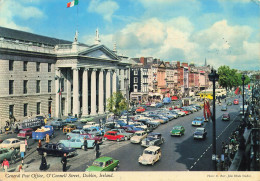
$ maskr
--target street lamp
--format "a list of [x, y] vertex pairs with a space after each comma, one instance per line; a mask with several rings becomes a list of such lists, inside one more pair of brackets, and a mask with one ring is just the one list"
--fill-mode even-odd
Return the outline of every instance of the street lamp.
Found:
[[216, 110], [215, 105], [215, 82], [218, 81], [219, 77], [219, 75], [215, 72], [217, 71], [212, 68], [211, 72], [208, 76], [210, 81], [214, 82], [213, 83], [213, 113], [212, 117], [213, 127], [213, 145], [212, 156], [213, 164], [213, 168], [216, 172], [217, 169], [216, 168], [216, 121], [215, 117], [216, 119], [216, 113], [215, 115]]
[[242, 78], [243, 86], [243, 121], [245, 121], [244, 116], [244, 87], [245, 75], [243, 73], [241, 80]]

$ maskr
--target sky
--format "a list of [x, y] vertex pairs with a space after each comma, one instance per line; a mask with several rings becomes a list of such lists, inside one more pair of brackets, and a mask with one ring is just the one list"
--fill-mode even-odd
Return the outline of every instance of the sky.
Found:
[[164, 61], [176, 61], [192, 63], [199, 66], [204, 64], [205, 60], [215, 68], [224, 65], [241, 70], [260, 70], [260, 0], [79, 0], [79, 5], [69, 8], [66, 7], [67, 3], [73, 0], [0, 0], [0, 26], [29, 32], [41, 35], [72, 41], [74, 40], [75, 31], [78, 30], [79, 34], [79, 42], [91, 45], [94, 44], [96, 28], [99, 28], [99, 36], [102, 44], [111, 49], [116, 45], [118, 54], [132, 58], [141, 57], [152, 57], [160, 59]]

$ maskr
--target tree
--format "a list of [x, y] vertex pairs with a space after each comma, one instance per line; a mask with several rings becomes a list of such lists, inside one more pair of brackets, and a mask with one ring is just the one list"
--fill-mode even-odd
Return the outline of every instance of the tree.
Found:
[[227, 66], [223, 65], [225, 66], [221, 66], [218, 68], [219, 80], [219, 85], [227, 89], [227, 88], [231, 88], [232, 87], [231, 84], [231, 77], [230, 75], [231, 71], [229, 67], [230, 66]]
[[127, 102], [125, 98], [124, 97], [121, 92], [114, 92], [111, 97], [107, 99], [107, 107], [110, 112], [114, 113], [114, 119], [115, 117], [115, 116], [119, 116], [122, 111], [127, 109]]

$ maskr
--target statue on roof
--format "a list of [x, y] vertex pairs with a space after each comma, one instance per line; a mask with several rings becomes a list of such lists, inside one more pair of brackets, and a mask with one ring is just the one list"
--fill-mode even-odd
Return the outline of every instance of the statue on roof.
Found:
[[74, 42], [78, 42], [78, 31], [76, 29], [74, 40]]

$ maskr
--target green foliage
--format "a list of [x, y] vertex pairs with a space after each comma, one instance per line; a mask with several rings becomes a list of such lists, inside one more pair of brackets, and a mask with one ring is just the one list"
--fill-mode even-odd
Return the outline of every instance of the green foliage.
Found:
[[119, 116], [122, 111], [127, 109], [127, 102], [125, 98], [123, 96], [121, 92], [114, 92], [111, 97], [107, 99], [107, 107], [110, 112], [114, 113], [114, 115]]
[[[221, 66], [218, 68], [219, 80], [219, 85], [227, 89], [228, 88], [232, 89], [230, 88], [237, 87], [243, 85], [242, 78], [242, 74], [237, 72], [237, 70], [235, 69], [230, 69], [230, 67], [228, 66]], [[245, 75], [246, 78], [244, 82], [245, 85], [249, 83], [250, 82], [250, 78], [249, 77]]]

